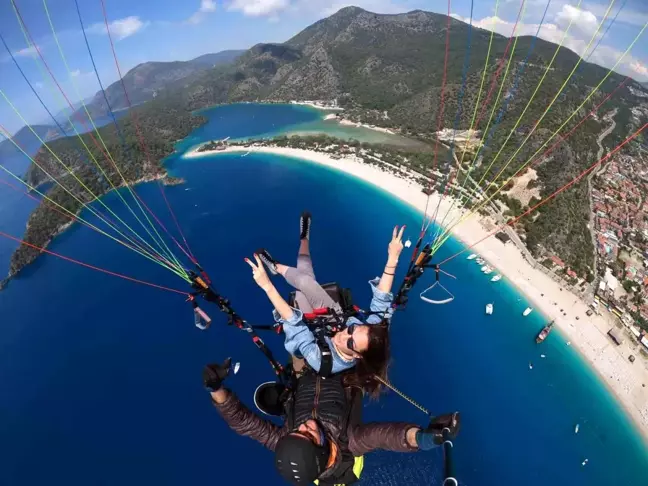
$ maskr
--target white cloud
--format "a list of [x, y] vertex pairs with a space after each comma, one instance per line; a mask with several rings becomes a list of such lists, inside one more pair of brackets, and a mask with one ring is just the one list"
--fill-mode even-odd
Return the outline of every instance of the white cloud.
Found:
[[232, 0], [226, 8], [230, 11], [239, 11], [248, 16], [276, 16], [276, 15], [290, 6], [290, 0]]
[[[109, 23], [110, 34], [115, 37], [116, 40], [122, 40], [135, 34], [144, 29], [149, 25], [149, 21], [143, 21], [137, 16], [130, 16], [125, 18], [116, 20]], [[93, 34], [104, 35], [106, 34], [106, 27], [104, 23], [96, 23], [86, 29], [86, 32]]]
[[644, 78], [648, 78], [648, 67], [647, 65], [642, 63], [638, 60], [633, 60], [635, 61], [631, 63], [630, 68], [636, 73], [640, 76]]
[[71, 77], [79, 77], [81, 75], [81, 71], [78, 69], [76, 70], [75, 70], [70, 73]]
[[186, 23], [195, 25], [201, 23], [206, 17], [208, 15], [215, 12], [217, 8], [215, 0], [201, 0], [201, 4], [198, 10], [190, 17], [184, 22]]
[[[538, 35], [542, 39], [557, 44], [563, 41], [563, 46], [575, 52], [581, 56], [587, 56], [589, 61], [610, 69], [613, 68], [624, 52], [601, 42], [593, 53], [592, 50], [606, 29], [603, 28], [595, 35], [602, 18], [598, 19], [593, 12], [574, 8], [568, 5], [563, 5], [555, 14], [552, 20], [545, 23], [541, 26]], [[514, 23], [493, 16], [474, 21], [473, 26], [492, 31], [508, 37], [512, 35], [520, 36], [537, 35], [539, 24], [526, 24], [522, 22], [518, 23], [517, 28], [513, 33]], [[648, 77], [648, 73], [644, 71], [645, 65], [633, 57], [629, 53], [621, 61], [615, 69], [619, 73], [632, 76], [638, 79], [642, 80]], [[466, 22], [470, 20], [456, 14], [451, 14], [454, 18]], [[571, 28], [565, 33], [570, 21], [572, 22]], [[585, 52], [589, 43], [591, 51]], [[614, 15], [608, 15], [608, 22]], [[595, 39], [590, 44], [591, 38]], [[640, 45], [641, 39], [636, 45]]]
[[[616, 22], [619, 22], [641, 27], [648, 22], [648, 11], [640, 11], [634, 10], [628, 6], [627, 2], [621, 3], [616, 1], [612, 14], [608, 17], [614, 17], [618, 9], [623, 8], [619, 13]], [[586, 9], [601, 18], [605, 15], [605, 13], [608, 7], [607, 3], [600, 4], [596, 3], [587, 3]]]
[[587, 35], [593, 35], [598, 28], [599, 22], [595, 14], [589, 11], [574, 7], [570, 5], [563, 5], [562, 9], [555, 17], [555, 22], [560, 28], [567, 29], [571, 24], [571, 29], [575, 29]]
[[[12, 54], [16, 57], [31, 57], [35, 55], [37, 55], [37, 51], [36, 47], [32, 45], [32, 46], [21, 49], [17, 51], [12, 52]], [[39, 48], [40, 50], [40, 45]]]

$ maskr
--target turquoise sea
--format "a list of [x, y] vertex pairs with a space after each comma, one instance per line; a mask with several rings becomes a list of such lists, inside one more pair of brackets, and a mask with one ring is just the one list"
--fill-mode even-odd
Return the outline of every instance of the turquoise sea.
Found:
[[[45, 255], [0, 293], [0, 485], [104, 485], [283, 484], [274, 472], [272, 454], [229, 430], [211, 406], [201, 384], [202, 365], [231, 356], [241, 363], [241, 371], [228, 385], [249, 405], [256, 385], [271, 378], [271, 369], [244, 333], [226, 326], [223, 317], [210, 308], [214, 323], [207, 333], [193, 327], [191, 307], [180, 296], [110, 277]], [[646, 484], [648, 452], [636, 429], [596, 376], [557, 331], [538, 347], [533, 338], [545, 322], [538, 311], [522, 319], [527, 302], [508, 282], [491, 283], [475, 264], [459, 257], [447, 269], [459, 278], [445, 283], [457, 298], [449, 305], [432, 307], [413, 296], [407, 310], [394, 317], [392, 382], [434, 412], [462, 411], [463, 429], [455, 444], [457, 475], [462, 485], [607, 485]], [[209, 110], [210, 122], [178, 145], [178, 153], [167, 160], [173, 174], [186, 179], [186, 184], [165, 189], [195, 254], [209, 272], [218, 290], [230, 298], [235, 309], [252, 323], [269, 323], [271, 307], [253, 281], [243, 258], [264, 245], [280, 260], [292, 262], [298, 245], [298, 215], [307, 207], [314, 215], [312, 247], [316, 273], [321, 281], [336, 280], [352, 289], [358, 305], [366, 305], [371, 294], [366, 281], [382, 270], [392, 225], [408, 224], [408, 237], [416, 238], [422, 216], [381, 190], [334, 170], [286, 158], [257, 154], [243, 158], [233, 154], [187, 160], [180, 158], [185, 148], [212, 138], [260, 136], [316, 121], [321, 114], [299, 107], [276, 105], [232, 105]], [[52, 250], [107, 269], [186, 291], [184, 281], [86, 228], [76, 225], [52, 242]], [[379, 452], [368, 455], [361, 485], [440, 485], [442, 453], [405, 454]], [[20, 235], [34, 203], [0, 185], [0, 231]], [[424, 415], [391, 393], [365, 407], [365, 420], [405, 420], [424, 424]], [[173, 225], [155, 184], [143, 184], [136, 190], [169, 228]], [[0, 270], [4, 272], [14, 244], [0, 238]], [[269, 335], [266, 340], [279, 356], [286, 357], [279, 336]], [[443, 257], [461, 249], [461, 244], [451, 239], [441, 251]], [[114, 193], [104, 199], [125, 215]], [[484, 305], [495, 302], [494, 316], [484, 316]], [[418, 292], [432, 283], [427, 276]], [[572, 432], [580, 422], [580, 434]]]

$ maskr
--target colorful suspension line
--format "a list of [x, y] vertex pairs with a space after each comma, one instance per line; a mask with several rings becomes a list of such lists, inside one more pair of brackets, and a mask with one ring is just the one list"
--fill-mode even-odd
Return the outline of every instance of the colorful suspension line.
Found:
[[[491, 31], [491, 41], [489, 44], [489, 49], [486, 62], [483, 73], [480, 91], [471, 122], [470, 132], [478, 127], [486, 111], [492, 95], [498, 83], [500, 74], [505, 65], [507, 65], [506, 76], [508, 75], [508, 67], [515, 51], [515, 46], [517, 43], [517, 38], [515, 35], [519, 23], [525, 10], [526, 0], [522, 0], [516, 21], [513, 28], [511, 36], [508, 41], [503, 55], [498, 64], [486, 98], [483, 103], [481, 112], [475, 124], [475, 118], [479, 109], [479, 102], [481, 95], [481, 90], [485, 81], [488, 64], [488, 57], [490, 54], [492, 40], [494, 31]], [[468, 144], [468, 137], [462, 153], [462, 157], [458, 164], [458, 168], [461, 168]], [[513, 51], [510, 53], [508, 65], [506, 62], [508, 54], [512, 44], [514, 45]], [[444, 186], [444, 195], [447, 190], [449, 183]], [[438, 224], [435, 231], [440, 231]], [[474, 165], [476, 159], [472, 160]], [[494, 106], [498, 106], [496, 101]], [[504, 81], [500, 84], [503, 86]], [[515, 44], [513, 43], [515, 38]]]
[[[82, 100], [81, 103], [90, 123], [109, 159], [112, 164], [133, 198], [156, 236], [152, 235], [137, 215], [127, 203], [118, 190], [118, 195], [136, 219], [142, 226], [153, 240], [158, 242], [166, 252], [168, 256], [176, 262], [179, 268], [183, 266], [168, 247], [151, 221], [140, 204], [139, 200], [135, 196], [133, 191], [112, 156], [87, 107], [80, 94], [63, 50], [60, 44], [50, 13], [47, 3], [47, 0], [43, 0], [43, 5], [53, 38], [57, 46], [61, 58], [68, 73], [69, 78], [76, 93], [78, 98]], [[110, 182], [111, 186], [116, 189], [111, 180]]]
[[[473, 23], [474, 0], [471, 0], [470, 18], [469, 27], [467, 38], [467, 46], [462, 69], [462, 83], [459, 95], [458, 96], [458, 107], [453, 126], [453, 134], [450, 153], [450, 159], [454, 161], [454, 146], [456, 134], [462, 113], [463, 113], [463, 100], [467, 81], [467, 77], [472, 43]], [[440, 197], [432, 217], [430, 221], [436, 221], [438, 213], [443, 197]], [[447, 183], [443, 194], [447, 188]], [[437, 146], [438, 144], [438, 135], [437, 137]], [[424, 212], [424, 217], [427, 215]]]
[[[538, 120], [537, 120], [532, 129], [506, 165], [500, 171], [495, 178], [488, 183], [487, 186], [493, 184], [508, 165], [522, 149], [535, 131], [544, 119], [547, 114], [551, 109], [556, 101], [562, 93], [583, 60], [579, 57], [578, 61], [554, 97]], [[493, 166], [507, 145], [510, 139], [517, 129], [526, 111], [526, 108], [512, 129], [503, 144], [477, 185], [479, 188], [489, 171]], [[612, 7], [616, 0], [612, 0], [603, 18], [596, 31], [592, 36], [585, 50], [589, 50]], [[547, 69], [542, 79], [528, 103], [526, 107], [530, 106], [545, 78], [549, 71]], [[552, 61], [557, 57], [559, 51], [562, 47], [562, 42], [556, 51], [555, 56]], [[572, 23], [571, 21], [565, 33], [569, 32]]]
[[556, 197], [558, 195], [571, 187], [593, 171], [598, 167], [607, 161], [627, 144], [639, 136], [642, 132], [648, 128], [648, 123], [645, 124], [619, 144], [615, 148], [569, 182], [520, 215], [497, 228], [493, 232], [467, 247], [442, 261], [439, 265], [443, 265], [464, 253], [508, 226], [512, 226], [523, 217], [527, 216], [540, 207]]
[[[469, 196], [467, 198], [468, 201], [475, 195], [476, 190], [480, 188], [482, 183], [501, 153], [522, 120], [524, 116], [530, 107], [549, 73], [567, 37], [573, 23], [573, 18], [569, 24], [562, 37], [560, 42], [556, 48], [552, 57], [540, 80], [517, 121], [515, 125], [504, 142], [497, 155], [493, 159], [480, 180], [471, 191]], [[580, 0], [576, 8], [580, 6], [582, 0]]]
[[[545, 79], [558, 54], [571, 27], [573, 21], [571, 21], [563, 36], [563, 37], [555, 52], [553, 57], [528, 103], [504, 142], [498, 153], [491, 162], [484, 174], [471, 193], [467, 198], [467, 202], [475, 196], [486, 176], [503, 151], [508, 142], [517, 129], [527, 111]], [[516, 151], [506, 164], [500, 170], [493, 179], [484, 187], [490, 187], [506, 169], [517, 155], [522, 149], [543, 120], [567, 85], [583, 59], [579, 58], [579, 60], [574, 67], [554, 97]], [[444, 230], [440, 240], [435, 246], [433, 250], [435, 253], [447, 239], [450, 230], [471, 214], [478, 210], [493, 199], [493, 195], [481, 204], [475, 204], [469, 211], [468, 215], [464, 215], [459, 221], [454, 223]], [[591, 97], [596, 90], [595, 89], [582, 105], [576, 109], [569, 119], [571, 119], [578, 111]], [[597, 31], [590, 40], [586, 50], [590, 47], [597, 35]], [[606, 13], [608, 14], [615, 0], [612, 0]], [[605, 20], [605, 17], [599, 25], [599, 30]], [[501, 186], [495, 193], [499, 193]]]
[[[48, 73], [51, 79], [58, 89], [60, 93], [67, 103], [73, 113], [77, 112], [73, 105], [58, 82], [47, 62], [43, 56], [38, 45], [34, 41], [30, 33], [19, 9], [14, 0], [11, 0], [14, 11], [20, 27], [28, 46], [34, 48]], [[110, 179], [105, 173], [83, 140], [72, 121], [68, 118], [69, 123], [88, 152], [92, 160], [112, 187], [114, 188]], [[85, 122], [84, 117], [78, 114], [77, 118], [89, 134], [91, 139], [106, 158], [106, 160], [110, 160], [103, 148], [95, 138], [92, 132]], [[122, 222], [134, 235], [148, 246], [151, 247], [144, 239], [127, 225]], [[178, 260], [167, 253], [166, 257], [175, 261]], [[182, 270], [182, 265], [178, 262], [173, 264]], [[123, 200], [121, 193], [117, 191], [118, 196]], [[163, 247], [160, 247], [161, 253], [165, 253]], [[40, 64], [34, 59], [40, 70]], [[110, 208], [106, 208], [115, 216]], [[159, 242], [153, 240], [159, 247]], [[125, 205], [130, 208], [124, 200]], [[157, 253], [159, 250], [152, 250]]]
[[[4, 36], [0, 32], [0, 41], [3, 45], [14, 65], [17, 68], [23, 79], [27, 84], [32, 92], [59, 130], [62, 136], [66, 136], [66, 131], [46, 105], [32, 84], [29, 80], [6, 42]], [[104, 180], [103, 175], [97, 172], [97, 176], [102, 180]], [[82, 151], [78, 150], [82, 158], [84, 155]], [[83, 141], [77, 133], [78, 137]]]
[[[477, 98], [473, 112], [469, 129], [469, 133], [478, 126], [479, 121], [475, 124], [476, 117], [479, 110], [480, 103], [487, 75], [490, 57], [495, 31], [493, 28], [490, 34], [488, 47], [483, 71]], [[507, 43], [507, 47], [503, 58], [505, 58], [513, 36], [516, 30], [521, 11], [521, 9], [513, 29], [511, 37]], [[468, 139], [467, 137], [462, 154], [459, 166], [463, 165], [463, 161], [468, 145]], [[499, 3], [500, 0], [497, 0], [494, 11], [494, 17], [497, 18]], [[499, 67], [496, 71], [495, 80], [498, 77], [497, 72], [499, 72]], [[490, 91], [492, 91], [494, 84], [493, 84]], [[485, 104], [485, 107], [488, 103], [488, 99]]]
[[627, 0], [624, 0], [623, 3], [608, 26], [603, 34], [599, 39], [594, 49], [590, 52], [585, 60], [588, 62], [590, 58], [597, 49], [603, 40], [607, 35], [610, 29], [615, 23], [618, 17], [621, 12], [625, 7], [627, 3]]
[[[95, 75], [100, 87], [103, 97], [120, 140], [126, 152], [130, 151], [118, 124], [112, 107], [108, 99], [102, 82], [97, 69], [93, 54], [88, 41], [82, 17], [80, 11], [78, 0], [74, 0], [78, 17], [84, 38], [86, 47], [92, 64]], [[191, 253], [186, 250], [169, 232], [164, 225], [150, 209], [133, 188], [131, 193], [143, 214], [146, 216], [140, 204], [143, 205], [155, 220], [171, 238], [180, 249], [194, 264], [199, 264]], [[147, 153], [147, 159], [150, 166], [150, 158]], [[161, 237], [158, 233], [157, 235], [161, 240]], [[127, 100], [128, 95], [125, 92]], [[149, 219], [149, 223], [153, 226]], [[158, 183], [160, 187], [162, 185]]]
[[[444, 66], [441, 89], [439, 110], [437, 116], [437, 132], [439, 132], [443, 123], [444, 108], [445, 102], [445, 88], [447, 76], [447, 69], [449, 53], [450, 34], [451, 24], [451, 0], [448, 0], [447, 5], [447, 20], [445, 45]], [[437, 137], [434, 150], [433, 161], [433, 172], [436, 171], [438, 154], [439, 142], [438, 137]], [[426, 226], [427, 210], [430, 197], [428, 196], [424, 213], [424, 219], [422, 225], [422, 231], [429, 226], [428, 222]]]
[[[506, 98], [498, 113], [494, 125], [488, 129], [490, 125], [495, 111], [500, 99], [502, 91], [506, 81], [517, 43], [518, 37], [516, 38], [511, 55], [508, 62], [504, 78], [501, 83], [497, 98], [493, 106], [490, 118], [485, 131], [487, 134], [484, 144], [480, 145], [471, 165], [466, 171], [460, 191], [464, 192], [466, 183], [470, 177], [470, 173], [476, 162], [483, 147], [487, 145], [507, 110], [509, 104], [517, 92], [518, 86], [537, 41], [543, 23], [552, 0], [548, 0], [543, 16], [523, 62], [516, 74], [510, 93]], [[450, 186], [451, 190], [449, 197], [451, 198], [451, 204], [441, 221], [437, 226], [435, 235], [429, 242], [434, 246], [441, 235], [446, 220], [458, 200], [453, 197], [455, 190], [455, 186], [453, 182], [457, 177], [462, 165], [459, 163], [456, 171], [450, 179], [446, 187]], [[517, 25], [514, 28], [514, 32]]]
[[[556, 137], [559, 133], [571, 120], [589, 101], [592, 97], [611, 75], [617, 67], [631, 50], [644, 32], [648, 26], [647, 22], [624, 53], [619, 58], [611, 70], [610, 69], [600, 82], [570, 116], [528, 160], [491, 195], [480, 204], [473, 206], [468, 214], [464, 215], [458, 222], [447, 229], [443, 240], [436, 246], [435, 251], [450, 237], [449, 232], [456, 226], [489, 203], [501, 190], [523, 170], [527, 167], [536, 156], [546, 147], [548, 143]], [[498, 177], [508, 165], [517, 153], [517, 151], [505, 167], [499, 172]]]
[[[119, 221], [133, 233], [136, 234], [116, 213], [99, 198], [93, 192], [74, 172], [71, 168], [67, 166], [49, 146], [35, 131], [27, 122], [2, 90], [0, 88], [0, 94], [21, 119], [46, 150], [55, 158], [68, 174], [72, 176], [91, 197], [96, 200]], [[12, 143], [15, 146], [37, 167], [48, 177], [74, 199], [83, 207], [88, 209], [94, 215], [122, 237], [132, 242], [133, 241], [115, 226], [110, 224], [98, 211], [80, 199], [69, 189], [26, 152], [9, 136]], [[145, 240], [140, 237], [141, 241], [150, 248], [153, 253], [157, 255], [157, 252]], [[173, 264], [175, 269], [181, 273], [185, 273], [182, 266]], [[0, 124], [0, 129], [8, 134], [8, 133]]]
[[[117, 70], [129, 109], [129, 113], [133, 120], [140, 145], [146, 156], [149, 163], [151, 159], [149, 152], [141, 132], [137, 115], [134, 110], [126, 88], [110, 30], [104, 0], [101, 0], [102, 12], [108, 38], [110, 43], [111, 49]], [[178, 220], [165, 193], [164, 188], [158, 180], [158, 187], [176, 227], [185, 245], [186, 251], [194, 264], [198, 264], [196, 259], [191, 250], [187, 240], [182, 230]]]
[[0, 231], [0, 236], [4, 237], [36, 250], [56, 257], [75, 264], [109, 275], [124, 279], [128, 281], [171, 292], [187, 296], [188, 292], [175, 289], [137, 279], [132, 277], [98, 267], [66, 256], [38, 246], [25, 241], [4, 232]]
[[140, 250], [136, 249], [137, 245], [127, 236], [123, 234], [120, 230], [101, 218], [99, 214], [90, 206], [81, 200], [42, 167], [26, 152], [17, 144], [0, 123], [0, 130], [15, 147], [37, 167], [41, 170], [79, 203], [83, 207], [87, 209], [106, 224], [120, 236], [129, 241], [133, 246], [128, 245], [122, 241], [88, 222], [76, 215], [23, 180], [0, 164], [0, 168], [15, 179], [50, 202], [78, 219], [83, 221], [101, 234], [126, 247], [133, 250], [152, 261], [161, 265], [187, 281], [189, 281], [185, 271], [181, 272], [173, 266], [169, 267], [162, 263], [165, 259], [154, 253], [150, 253], [145, 250]]
[[[8, 187], [17, 193], [22, 194], [49, 209], [58, 213], [67, 218], [70, 218], [72, 222], [77, 222], [98, 233], [103, 235], [96, 227], [79, 218], [73, 213], [63, 207], [64, 211], [58, 208], [58, 203], [54, 202], [49, 198], [37, 189], [30, 186], [28, 186], [28, 190], [24, 190], [17, 186], [0, 178], [0, 183]], [[152, 255], [152, 257], [158, 259], [167, 269], [171, 270], [173, 264], [163, 259], [158, 255]], [[143, 251], [141, 247], [135, 247], [123, 242], [120, 242], [126, 247], [134, 251], [138, 250]], [[0, 168], [7, 173], [9, 173], [15, 178], [19, 177], [10, 171], [0, 164]], [[34, 192], [41, 196], [42, 200], [36, 197], [30, 192]]]

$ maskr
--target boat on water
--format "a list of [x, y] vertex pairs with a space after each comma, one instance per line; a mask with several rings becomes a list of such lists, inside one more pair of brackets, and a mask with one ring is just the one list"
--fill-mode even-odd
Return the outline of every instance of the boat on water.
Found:
[[491, 281], [494, 282], [496, 282], [502, 279], [502, 276], [499, 274], [498, 274], [493, 277], [492, 277]]
[[581, 465], [584, 466], [588, 463], [589, 460], [587, 459], [585, 459], [582, 463]]
[[478, 257], [477, 256], [477, 255], [473, 253], [474, 254], [469, 255], [467, 258], [467, 260], [472, 260]]
[[574, 432], [576, 435], [579, 431], [579, 424], [576, 424], [575, 427]]
[[482, 265], [486, 262], [485, 261], [483, 258], [480, 257], [475, 260], [477, 264]]
[[531, 307], [527, 307], [523, 313], [523, 317], [524, 315], [525, 317], [529, 315], [533, 310]]
[[536, 343], [540, 343], [544, 341], [547, 337], [551, 331], [554, 325], [555, 321], [552, 320], [549, 324], [544, 327], [537, 336], [536, 339]]
[[494, 308], [493, 303], [488, 303], [486, 306], [486, 313], [487, 315], [491, 315], [493, 312]]
[[488, 266], [485, 271], [483, 272], [487, 275], [493, 272], [494, 269], [492, 267]]
[[489, 268], [490, 268], [488, 264], [484, 265], [483, 265], [480, 270], [483, 272], [487, 270]]

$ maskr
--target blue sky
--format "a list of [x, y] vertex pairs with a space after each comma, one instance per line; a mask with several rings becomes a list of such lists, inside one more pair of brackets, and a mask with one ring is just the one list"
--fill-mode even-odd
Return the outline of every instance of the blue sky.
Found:
[[[317, 20], [349, 5], [356, 5], [378, 13], [393, 13], [421, 9], [443, 13], [447, 13], [447, 1], [440, 0], [279, 0], [104, 0], [109, 23], [123, 74], [142, 61], [188, 60], [202, 54], [229, 49], [247, 48], [259, 42], [282, 42]], [[73, 102], [93, 95], [99, 88], [85, 44], [74, 0], [18, 0], [14, 0], [31, 35], [66, 95]], [[610, 4], [602, 1], [552, 0], [540, 37], [559, 43], [570, 24], [564, 44], [582, 54], [592, 38], [597, 42], [596, 31]], [[28, 46], [9, 0], [0, 1], [0, 32], [25, 73], [52, 112], [56, 113], [67, 106], [40, 62], [34, 48]], [[641, 0], [615, 0], [599, 37], [620, 7], [624, 6], [616, 21], [589, 60], [611, 67], [648, 20], [648, 2]], [[77, 0], [90, 45], [102, 82], [107, 86], [118, 79], [104, 23], [101, 0]], [[6, 51], [0, 42], [0, 88], [29, 123], [46, 121], [47, 114], [21, 77]], [[507, 36], [513, 34], [513, 26], [523, 0], [475, 0], [474, 23], [483, 28], [492, 29]], [[616, 70], [640, 80], [648, 80], [648, 31]], [[525, 0], [524, 14], [515, 34], [535, 34], [548, 0]], [[23, 125], [22, 120], [6, 102], [0, 92], [0, 124], [12, 133]], [[456, 17], [468, 22], [471, 2], [467, 0], [452, 0], [450, 11]], [[63, 61], [46, 14], [46, 5], [67, 64]]]

